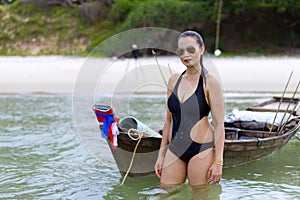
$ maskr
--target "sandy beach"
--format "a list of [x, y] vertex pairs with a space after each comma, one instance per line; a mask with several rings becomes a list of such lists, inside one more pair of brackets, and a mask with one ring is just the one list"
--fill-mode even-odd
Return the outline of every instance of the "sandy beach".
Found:
[[[89, 58], [53, 56], [43, 56], [39, 57], [0, 57], [0, 93], [73, 93], [75, 84], [83, 69], [86, 68], [86, 64]], [[221, 81], [225, 92], [282, 92], [287, 82], [289, 75], [293, 70], [293, 75], [287, 91], [294, 91], [300, 78], [300, 58], [296, 57], [266, 57], [248, 58], [244, 57], [222, 58], [214, 58], [209, 59], [209, 65], [216, 70]], [[103, 59], [106, 63], [110, 63], [109, 67], [101, 70], [106, 72], [110, 78], [106, 84], [104, 81], [102, 86], [106, 91], [110, 91], [124, 74], [133, 69], [143, 66], [155, 65], [155, 59], [149, 57], [147, 58], [141, 58], [137, 61], [132, 59], [115, 60], [109, 59]], [[169, 66], [178, 71], [184, 70], [176, 57], [159, 57], [158, 60], [162, 66]], [[154, 73], [150, 76], [156, 77], [160, 77], [159, 73]], [[103, 62], [99, 58], [97, 62]]]

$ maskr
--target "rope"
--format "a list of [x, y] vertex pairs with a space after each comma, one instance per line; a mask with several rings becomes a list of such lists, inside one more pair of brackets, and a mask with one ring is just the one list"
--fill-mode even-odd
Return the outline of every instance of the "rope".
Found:
[[[135, 141], [137, 141], [136, 145], [134, 149], [131, 161], [127, 171], [124, 177], [123, 178], [123, 179], [119, 186], [122, 186], [124, 184], [127, 177], [129, 173], [129, 172], [131, 169], [133, 162], [136, 152], [136, 151], [141, 140], [144, 134], [144, 132], [142, 132], [136, 129], [130, 128], [132, 129], [129, 129], [127, 133], [130, 138]], [[137, 133], [138, 133], [138, 137], [136, 138], [132, 136], [131, 137], [131, 132], [133, 131]]]

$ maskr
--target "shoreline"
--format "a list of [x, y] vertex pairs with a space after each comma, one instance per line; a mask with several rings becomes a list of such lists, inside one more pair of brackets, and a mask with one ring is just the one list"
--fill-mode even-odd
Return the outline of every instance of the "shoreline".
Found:
[[[41, 93], [58, 94], [72, 94], [77, 80], [81, 75], [83, 69], [88, 67], [87, 64], [90, 59], [94, 60], [99, 63], [103, 62], [112, 64], [105, 72], [110, 79], [106, 80], [102, 77], [103, 84], [100, 87], [95, 85], [93, 89], [97, 92], [108, 93], [114, 90], [126, 73], [129, 73], [141, 67], [155, 66], [150, 69], [155, 71], [146, 72], [147, 79], [163, 82], [162, 81], [158, 71], [154, 58], [150, 57], [141, 58], [137, 61], [133, 59], [122, 59], [116, 60], [101, 58], [91, 58], [79, 57], [57, 56], [22, 57], [8, 56], [0, 57], [0, 94], [37, 94]], [[204, 60], [205, 66], [208, 66], [209, 71], [215, 74], [220, 80], [225, 93], [234, 92], [253, 92], [257, 93], [262, 92], [283, 92], [285, 85], [292, 70], [294, 72], [287, 90], [292, 93], [295, 89], [300, 76], [300, 57], [238, 57], [214, 57]], [[174, 57], [158, 57], [159, 64], [162, 66], [172, 66], [172, 69], [179, 72], [184, 70], [178, 58]], [[165, 88], [156, 89], [153, 91], [164, 93]], [[147, 89], [143, 92], [149, 92]], [[89, 77], [86, 77], [88, 82]], [[144, 82], [141, 79], [140, 83]]]

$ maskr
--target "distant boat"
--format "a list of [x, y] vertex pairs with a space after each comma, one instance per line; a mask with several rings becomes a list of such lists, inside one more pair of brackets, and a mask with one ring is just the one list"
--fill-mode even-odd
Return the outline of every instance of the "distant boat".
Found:
[[[243, 111], [238, 111], [234, 114], [226, 116], [225, 123], [225, 135], [224, 158], [224, 167], [237, 166], [272, 154], [284, 147], [296, 133], [300, 126], [300, 110], [299, 99], [273, 97], [272, 99], [257, 105], [252, 106]], [[138, 141], [131, 138], [138, 137], [137, 133], [128, 136], [128, 128], [119, 127], [118, 145], [115, 149], [110, 145], [111, 141], [107, 140], [116, 163], [121, 174], [124, 175], [128, 170], [132, 160], [132, 164], [127, 176], [134, 177], [139, 177], [154, 174], [154, 168], [161, 142], [161, 138], [157, 133], [157, 136], [150, 136], [144, 135], [137, 146]], [[273, 121], [276, 115], [276, 121], [273, 126], [267, 121]], [[94, 105], [93, 109], [97, 114], [97, 105]], [[136, 151], [133, 157], [135, 147]]]

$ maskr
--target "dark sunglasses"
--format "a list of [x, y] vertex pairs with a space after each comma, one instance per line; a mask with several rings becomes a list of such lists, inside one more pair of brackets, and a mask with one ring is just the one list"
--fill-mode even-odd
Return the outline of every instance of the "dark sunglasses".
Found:
[[184, 55], [185, 50], [189, 53], [194, 54], [196, 52], [196, 48], [193, 46], [188, 46], [186, 49], [180, 48], [177, 49], [176, 52], [177, 55], [180, 56]]

